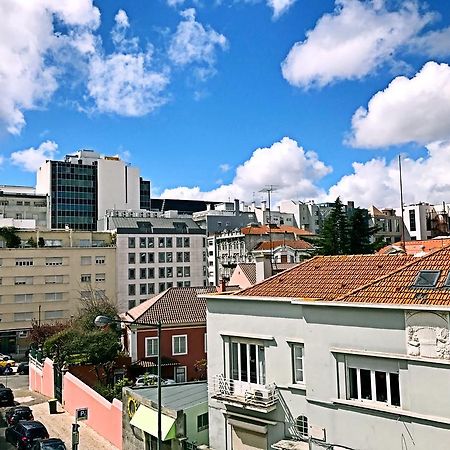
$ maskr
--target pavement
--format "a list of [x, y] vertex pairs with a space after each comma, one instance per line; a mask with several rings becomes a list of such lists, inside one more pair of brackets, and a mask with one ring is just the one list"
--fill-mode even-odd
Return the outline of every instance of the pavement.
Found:
[[[71, 441], [72, 423], [74, 423], [74, 417], [67, 413], [58, 403], [57, 414], [50, 414], [48, 405], [47, 398], [39, 394], [28, 389], [28, 376], [14, 374], [9, 376], [0, 376], [0, 382], [6, 385], [12, 389], [15, 399], [17, 405], [26, 405], [31, 407], [35, 420], [41, 421], [46, 427], [49, 433], [50, 437], [58, 437], [64, 441], [69, 450], [71, 447]], [[79, 422], [79, 450], [117, 450], [117, 448], [89, 427], [84, 422]], [[5, 423], [3, 419], [5, 408], [0, 408], [0, 450], [11, 450], [15, 448], [12, 445], [6, 442], [4, 437]]]

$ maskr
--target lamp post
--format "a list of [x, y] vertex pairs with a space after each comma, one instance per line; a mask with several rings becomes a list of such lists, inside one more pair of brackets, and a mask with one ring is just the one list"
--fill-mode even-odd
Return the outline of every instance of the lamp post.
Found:
[[162, 380], [161, 375], [161, 321], [154, 323], [148, 323], [137, 321], [127, 321], [118, 319], [114, 319], [110, 317], [106, 316], [97, 316], [94, 321], [95, 325], [102, 328], [112, 323], [119, 323], [139, 325], [144, 325], [148, 327], [152, 327], [157, 329], [158, 346], [157, 365], [157, 435], [157, 450], [160, 450], [162, 446], [162, 419], [161, 384]]

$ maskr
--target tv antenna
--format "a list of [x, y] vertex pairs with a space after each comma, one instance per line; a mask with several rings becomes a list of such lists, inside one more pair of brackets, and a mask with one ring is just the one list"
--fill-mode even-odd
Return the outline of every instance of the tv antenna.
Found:
[[[279, 188], [277, 187], [279, 186], [270, 184], [271, 185], [267, 185], [262, 189], [258, 191], [261, 192], [267, 192], [268, 198], [268, 224], [269, 236], [270, 258], [270, 262], [272, 274], [273, 276], [273, 257], [272, 238], [271, 227], [272, 229], [271, 212], [271, 194]], [[263, 214], [263, 222], [265, 218]]]

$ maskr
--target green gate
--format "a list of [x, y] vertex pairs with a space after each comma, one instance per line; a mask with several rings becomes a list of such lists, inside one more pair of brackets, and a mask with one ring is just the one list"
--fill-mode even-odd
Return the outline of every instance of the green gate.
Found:
[[54, 371], [54, 391], [55, 397], [62, 405], [62, 392], [63, 386], [62, 388], [63, 375], [60, 367], [56, 364], [55, 363], [53, 367]]

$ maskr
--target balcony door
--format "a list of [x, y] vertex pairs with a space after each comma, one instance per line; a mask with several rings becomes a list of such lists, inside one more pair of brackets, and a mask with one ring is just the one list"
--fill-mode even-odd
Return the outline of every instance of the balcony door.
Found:
[[231, 342], [231, 378], [234, 382], [234, 390], [235, 394], [240, 394], [244, 395], [246, 391], [254, 389], [266, 383], [264, 346], [252, 343]]

